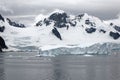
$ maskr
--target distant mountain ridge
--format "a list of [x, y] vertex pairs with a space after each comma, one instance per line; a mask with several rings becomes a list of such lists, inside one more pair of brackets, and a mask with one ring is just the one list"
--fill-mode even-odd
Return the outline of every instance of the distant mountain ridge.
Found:
[[7, 19], [8, 23], [12, 26], [21, 28], [25, 28], [26, 26], [24, 24], [18, 23], [11, 21], [8, 17]]
[[[0, 25], [2, 28], [3, 26], [1, 26], [2, 24], [4, 24], [5, 22], [8, 23], [9, 25], [14, 27], [24, 28], [27, 27], [24, 24], [18, 23], [11, 20], [9, 18], [5, 18], [0, 14], [0, 20], [2, 22]], [[4, 27], [6, 27], [4, 26]]]
[[44, 15], [42, 14], [37, 17], [36, 16], [37, 21], [33, 26], [29, 27], [28, 27], [23, 24], [19, 24], [15, 22], [14, 22], [7, 18], [7, 19], [1, 16], [0, 17], [0, 36], [1, 36], [5, 39], [6, 43], [7, 46], [8, 44], [9, 50], [17, 51], [18, 50], [34, 50], [42, 47], [48, 45], [56, 46], [57, 45], [62, 46], [62, 47], [66, 45], [71, 45], [75, 46], [76, 45], [80, 47], [86, 47], [99, 43], [114, 43], [119, 44], [120, 42], [120, 25], [116, 24], [113, 22], [107, 22], [103, 21], [96, 17], [89, 15], [86, 13], [75, 16], [73, 15], [69, 15], [65, 12], [61, 10], [57, 10], [47, 15]]
[[[109, 36], [110, 36], [114, 39], [118, 39], [120, 36], [120, 26], [116, 25], [112, 23], [109, 23], [109, 25], [105, 24], [103, 21], [98, 18], [93, 16], [89, 16], [87, 13], [81, 14], [77, 16], [73, 16], [73, 18], [71, 18], [71, 15], [66, 15], [68, 14], [63, 11], [54, 11], [53, 13], [46, 17], [41, 20], [40, 20], [34, 25], [39, 26], [47, 26], [45, 27], [49, 26], [47, 27], [52, 26], [58, 28], [62, 28], [66, 27], [66, 28], [68, 31], [69, 27], [80, 27], [84, 29], [82, 30], [85, 30], [88, 34], [95, 33], [97, 31], [99, 31], [99, 33], [103, 33], [105, 34], [108, 30], [109, 32]], [[108, 29], [110, 28], [111, 30]]]

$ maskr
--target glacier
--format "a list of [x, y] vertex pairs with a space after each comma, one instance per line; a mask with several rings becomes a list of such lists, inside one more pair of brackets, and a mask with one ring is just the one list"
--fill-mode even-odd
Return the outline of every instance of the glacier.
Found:
[[97, 43], [99, 44], [95, 44], [91, 46], [82, 48], [78, 46], [78, 47], [73, 46], [75, 47], [71, 46], [73, 47], [66, 47], [68, 46], [64, 47], [60, 47], [47, 50], [41, 50], [41, 55], [60, 55], [69, 54], [73, 55], [71, 54], [82, 55], [114, 55], [119, 54], [120, 50], [120, 44], [110, 43], [105, 43], [101, 44]]

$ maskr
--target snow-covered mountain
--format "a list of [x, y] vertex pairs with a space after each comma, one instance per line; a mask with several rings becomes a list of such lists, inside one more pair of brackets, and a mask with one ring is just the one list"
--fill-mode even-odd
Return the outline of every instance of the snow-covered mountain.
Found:
[[[60, 40], [57, 40], [58, 42], [56, 42], [55, 38], [52, 37], [51, 36], [47, 42], [43, 41], [46, 43], [49, 42], [47, 43], [52, 43], [53, 41], [53, 44], [67, 44], [72, 45], [70, 44], [74, 45], [76, 44], [83, 45], [83, 46], [88, 44], [92, 44], [104, 42], [118, 42], [119, 44], [120, 30], [119, 32], [120, 28], [119, 25], [116, 25], [111, 22], [108, 24], [107, 24], [103, 21], [96, 17], [88, 15], [87, 13], [81, 14], [77, 16], [69, 15], [63, 11], [57, 11], [59, 10], [55, 11], [48, 15], [39, 15], [37, 19], [38, 20], [39, 18], [39, 20], [35, 25], [42, 29], [46, 29], [45, 28], [50, 30], [51, 31], [47, 33], [51, 33], [55, 34], [53, 36], [56, 36], [56, 39], [57, 39], [57, 36]], [[62, 38], [62, 41], [59, 41], [61, 40], [58, 36], [53, 32], [53, 27], [55, 27], [57, 31], [55, 32], [59, 32], [60, 37]], [[50, 40], [50, 38], [53, 38], [53, 39]], [[42, 39], [44, 40], [46, 39]]]
[[[2, 36], [5, 40], [9, 48], [9, 50], [35, 50], [39, 48], [40, 48], [43, 50], [61, 47], [77, 47], [75, 46], [84, 47], [88, 47], [95, 44], [100, 43], [100, 44], [105, 43], [114, 43], [119, 44], [120, 42], [120, 26], [119, 24], [115, 24], [111, 22], [109, 22], [103, 21], [96, 17], [89, 15], [86, 13], [75, 16], [73, 15], [69, 15], [65, 12], [61, 10], [55, 10], [55, 11], [47, 15], [39, 14], [35, 19], [35, 24], [32, 26], [23, 28], [13, 27], [13, 25], [10, 25], [8, 20], [0, 17], [0, 28], [1, 33], [0, 36]], [[1, 30], [5, 29], [2, 32]]]

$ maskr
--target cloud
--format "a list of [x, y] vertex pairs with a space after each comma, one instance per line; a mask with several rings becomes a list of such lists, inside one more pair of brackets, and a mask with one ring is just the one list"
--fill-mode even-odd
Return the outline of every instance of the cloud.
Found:
[[13, 13], [13, 10], [3, 5], [0, 5], [0, 11], [2, 12], [6, 12]]
[[111, 23], [116, 24], [114, 25], [120, 26], [120, 13], [118, 14], [117, 14], [116, 18], [117, 16], [117, 18], [104, 21], [106, 23], [109, 25]]
[[[115, 18], [115, 16], [119, 13], [120, 9], [119, 6], [120, 8], [119, 2], [120, 4], [120, 0], [21, 0], [23, 1], [19, 0], [0, 0], [0, 5], [1, 5], [1, 2], [5, 4], [1, 6], [0, 7], [0, 11], [4, 11], [3, 15], [15, 15], [13, 16], [22, 15], [37, 15], [42, 13], [47, 14], [45, 13], [49, 13], [55, 9], [59, 9], [63, 10], [68, 13], [72, 14], [76, 14], [74, 15], [81, 13], [87, 13], [91, 15], [99, 17], [105, 20], [106, 19], [110, 19]], [[10, 12], [8, 13], [4, 13], [6, 12]], [[9, 14], [12, 13], [14, 14]], [[13, 12], [14, 10], [14, 13]]]
[[117, 15], [118, 19], [120, 19], [120, 11]]

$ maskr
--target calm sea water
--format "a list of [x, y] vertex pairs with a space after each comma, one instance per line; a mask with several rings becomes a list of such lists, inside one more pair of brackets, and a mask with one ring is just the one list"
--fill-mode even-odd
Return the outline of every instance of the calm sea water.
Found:
[[8, 53], [4, 53], [0, 54], [0, 80], [120, 80], [120, 57], [118, 56], [107, 56], [103, 55], [95, 56], [90, 56], [72, 55], [64, 55], [53, 57], [35, 57], [36, 53], [32, 53], [26, 52], [28, 53], [14, 52], [10, 52]]

